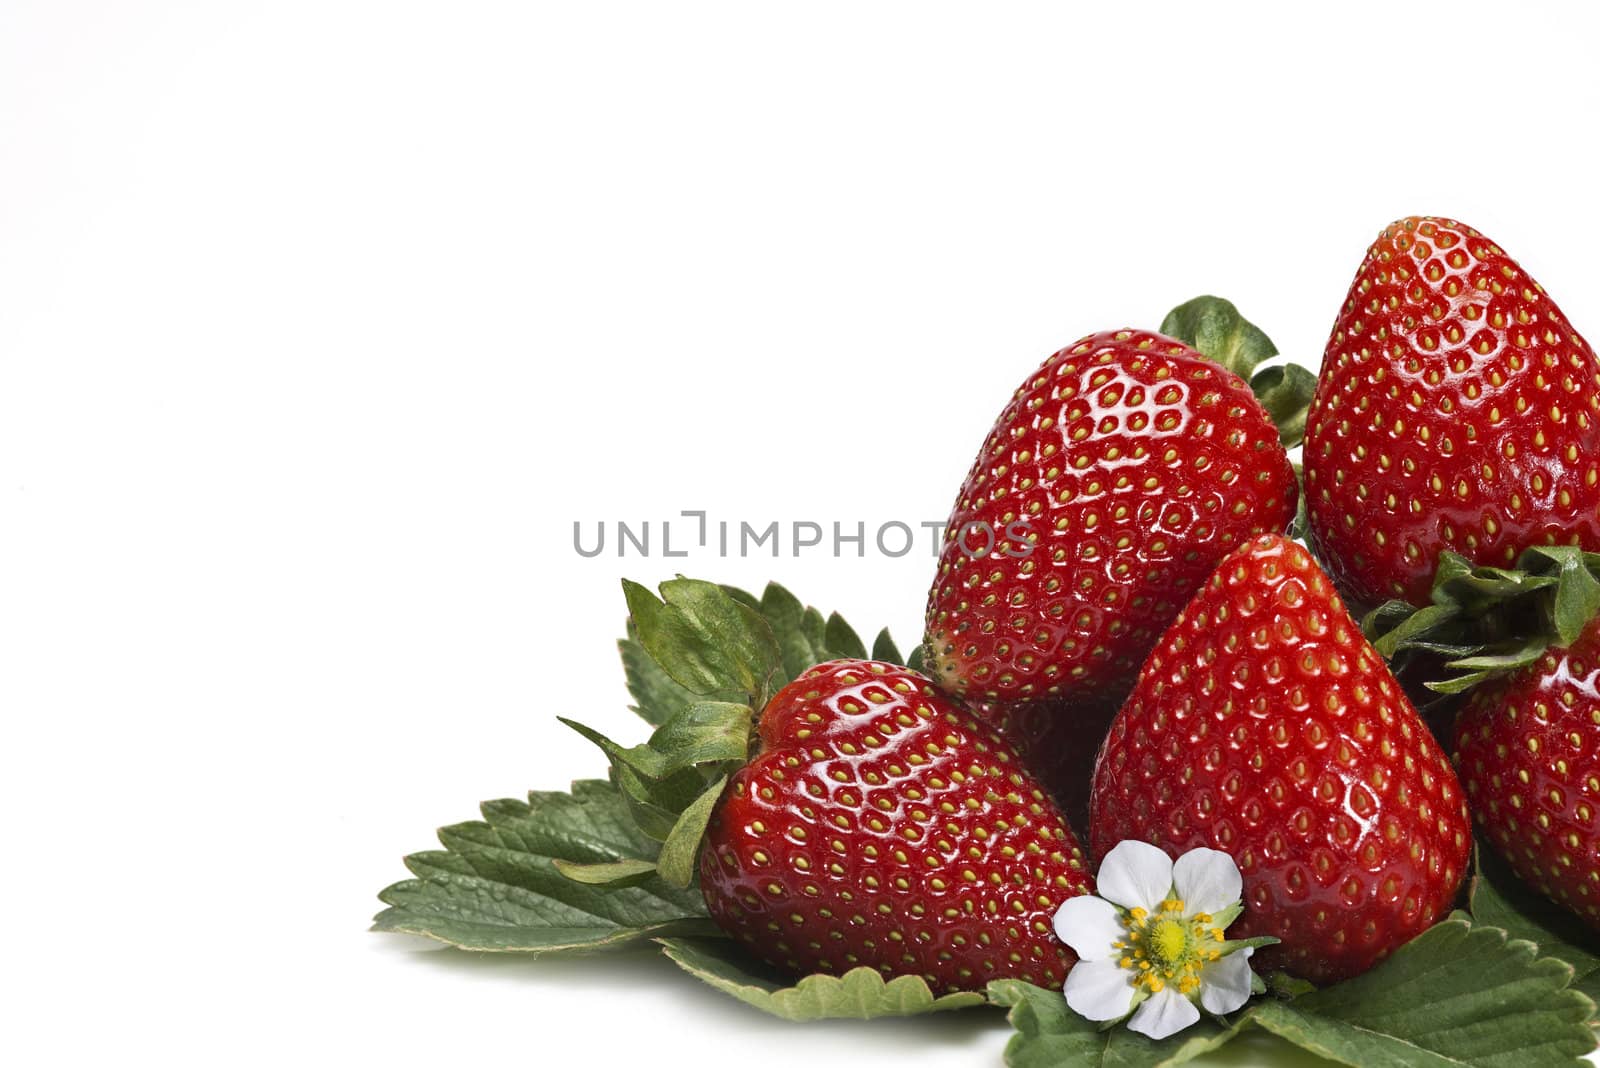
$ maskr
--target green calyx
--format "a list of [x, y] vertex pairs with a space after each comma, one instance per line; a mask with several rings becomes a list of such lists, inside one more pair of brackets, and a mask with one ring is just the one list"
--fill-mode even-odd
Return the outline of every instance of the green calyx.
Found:
[[[572, 881], [600, 887], [637, 886], [656, 876], [670, 887], [687, 888], [694, 882], [700, 846], [712, 813], [730, 777], [754, 755], [758, 742], [755, 727], [759, 712], [776, 691], [810, 666], [839, 657], [867, 658], [868, 651], [856, 632], [837, 614], [826, 618], [774, 583], [758, 598], [739, 589], [681, 577], [662, 583], [658, 595], [639, 584], [623, 581], [631, 618], [621, 650], [639, 715], [656, 728], [646, 742], [626, 747], [584, 724], [563, 718], [562, 722], [596, 745], [610, 762], [610, 777], [638, 831], [660, 846], [654, 857], [622, 857], [595, 863], [556, 861], [555, 868]], [[898, 663], [900, 655], [885, 630], [873, 644], [874, 657]]]
[[1460, 694], [1485, 681], [1535, 663], [1548, 648], [1570, 646], [1600, 610], [1600, 556], [1571, 546], [1547, 546], [1525, 549], [1512, 569], [1474, 565], [1454, 552], [1442, 552], [1427, 606], [1419, 607], [1394, 599], [1373, 609], [1362, 619], [1362, 630], [1380, 654], [1393, 661], [1419, 652], [1442, 656], [1452, 676], [1425, 684], [1440, 694]]
[[1161, 333], [1183, 342], [1246, 381], [1279, 430], [1280, 440], [1286, 449], [1302, 443], [1308, 407], [1316, 384], [1316, 375], [1298, 364], [1279, 364], [1257, 370], [1258, 365], [1280, 354], [1266, 333], [1245, 319], [1234, 304], [1220, 297], [1202, 295], [1177, 306], [1166, 315], [1159, 329]]

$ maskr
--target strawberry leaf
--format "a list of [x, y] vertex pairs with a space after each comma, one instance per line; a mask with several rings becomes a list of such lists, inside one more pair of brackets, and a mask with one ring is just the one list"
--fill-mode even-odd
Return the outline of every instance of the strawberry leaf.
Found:
[[892, 1016], [911, 1016], [984, 1005], [981, 993], [954, 993], [936, 997], [921, 977], [902, 976], [886, 981], [875, 969], [859, 966], [839, 976], [811, 974], [788, 986], [783, 979], [752, 963], [733, 943], [681, 938], [657, 938], [665, 954], [679, 967], [717, 989], [757, 1009], [793, 1022], [827, 1019], [868, 1019]]
[[892, 638], [888, 629], [884, 627], [875, 638], [871, 654], [872, 659], [905, 667], [906, 663]]
[[1225, 299], [1213, 296], [1200, 296], [1174, 307], [1163, 320], [1158, 332], [1183, 342], [1248, 382], [1257, 364], [1279, 354], [1276, 347], [1264, 332], [1244, 318], [1235, 305]]
[[639, 642], [668, 677], [693, 694], [711, 698], [733, 692], [745, 695], [754, 708], [762, 706], [778, 683], [783, 664], [772, 631], [760, 613], [713, 583], [680, 578], [660, 584], [660, 599], [641, 585], [624, 580], [624, 590]]
[[[867, 658], [868, 650], [856, 631], [837, 612], [825, 618], [818, 610], [804, 605], [790, 592], [776, 583], [769, 583], [759, 599], [745, 591], [732, 587], [723, 587], [726, 593], [737, 602], [758, 611], [770, 627], [781, 655], [783, 672], [774, 685], [775, 690], [815, 665], [838, 658]], [[886, 629], [879, 634], [872, 657], [886, 660], [875, 651], [881, 646], [895, 655], [894, 663], [902, 663]]]
[[[637, 639], [637, 629], [630, 619], [627, 636], [617, 642], [624, 668], [628, 690], [635, 702], [630, 709], [653, 726], [659, 726], [702, 696], [693, 693], [674, 681], [651, 657]], [[742, 696], [734, 692], [712, 696], [720, 698], [734, 698]]]
[[1506, 930], [1510, 937], [1535, 943], [1541, 956], [1554, 957], [1570, 964], [1575, 972], [1570, 986], [1593, 1000], [1600, 1000], [1600, 940], [1575, 917], [1520, 881], [1490, 848], [1480, 845], [1477, 851], [1476, 871], [1470, 887], [1470, 909], [1476, 922]]
[[727, 783], [727, 776], [718, 779], [705, 789], [702, 794], [682, 811], [663, 844], [657, 860], [657, 871], [668, 885], [681, 888], [689, 887], [694, 881], [699, 850], [714, 807]]
[[1256, 371], [1257, 365], [1278, 355], [1277, 347], [1264, 332], [1247, 320], [1231, 302], [1215, 296], [1200, 296], [1177, 306], [1164, 318], [1159, 332], [1183, 342], [1247, 382], [1255, 396], [1279, 430], [1281, 444], [1290, 449], [1303, 441], [1308, 409], [1318, 377], [1302, 365], [1286, 363]]
[[833, 613], [827, 619], [825, 631], [825, 643], [831, 658], [839, 656], [865, 660], [868, 656], [866, 647], [854, 629], [837, 613]]
[[662, 725], [650, 738], [649, 747], [662, 755], [664, 772], [669, 775], [696, 765], [731, 763], [742, 763], [749, 757], [754, 714], [750, 706], [728, 702], [695, 702]]
[[[753, 711], [749, 706], [726, 702], [697, 701], [678, 711], [655, 731], [647, 743], [626, 748], [583, 724], [560, 717], [560, 721], [597, 745], [610, 760], [612, 780], [622, 793], [632, 817], [643, 834], [663, 843], [659, 869], [667, 883], [686, 887], [692, 880], [694, 859], [712, 807], [728, 773], [745, 763], [752, 746]], [[605, 872], [576, 871], [572, 877], [604, 883], [610, 879]]]
[[1281, 442], [1285, 448], [1293, 448], [1303, 441], [1308, 409], [1317, 381], [1316, 375], [1300, 364], [1286, 363], [1263, 369], [1249, 379], [1251, 389], [1279, 430]]
[[1362, 621], [1362, 630], [1382, 656], [1394, 660], [1413, 651], [1443, 655], [1453, 676], [1427, 682], [1429, 688], [1448, 695], [1463, 692], [1482, 682], [1534, 663], [1549, 646], [1568, 646], [1600, 611], [1600, 556], [1569, 546], [1541, 546], [1524, 550], [1513, 569], [1476, 565], [1451, 551], [1441, 553], [1427, 606], [1415, 607], [1402, 601], [1389, 601], [1369, 611]]
[[1324, 1058], [1359, 1068], [1520, 1068], [1527, 1065], [1577, 1065], [1597, 1044], [1587, 1025], [1595, 1004], [1569, 985], [1573, 968], [1551, 957], [1536, 957], [1536, 947], [1528, 941], [1508, 940], [1505, 931], [1455, 918], [1438, 924], [1396, 951], [1388, 960], [1361, 976], [1302, 996], [1291, 1002], [1262, 1001], [1249, 1010], [1245, 1020]]
[[613, 887], [639, 885], [657, 870], [654, 862], [632, 859], [591, 864], [582, 864], [557, 858], [553, 863], [556, 869], [566, 878], [589, 885]]
[[692, 768], [667, 773], [665, 756], [646, 744], [625, 748], [581, 723], [559, 717], [559, 721], [595, 744], [605, 753], [611, 764], [611, 777], [626, 799], [644, 808], [644, 813], [635, 813], [636, 821], [645, 834], [662, 841], [680, 812], [699, 796], [705, 785], [704, 777]]
[[1549, 560], [1559, 571], [1551, 614], [1557, 644], [1566, 646], [1575, 642], [1584, 626], [1600, 612], [1600, 583], [1588, 566], [1593, 557], [1571, 546], [1531, 548], [1525, 555]]
[[757, 610], [769, 625], [780, 653], [782, 668], [781, 684], [791, 680], [810, 666], [828, 659], [825, 646], [825, 619], [816, 610], [805, 606], [791, 593], [776, 583], [769, 583], [759, 599], [743, 591], [727, 588], [730, 595]]
[[1060, 991], [1048, 990], [1021, 980], [994, 980], [987, 985], [990, 1002], [1009, 1008], [1008, 1019], [1015, 1031], [1004, 1050], [1007, 1068], [1056, 1068], [1067, 1065], [1101, 1068], [1157, 1068], [1181, 1064], [1224, 1045], [1238, 1033], [1240, 1026], [1224, 1027], [1210, 1019], [1203, 1019], [1192, 1027], [1160, 1041], [1153, 1041], [1118, 1024], [1109, 1028], [1085, 1019], [1070, 1009]]
[[405, 861], [414, 878], [393, 884], [378, 896], [388, 907], [375, 917], [373, 929], [417, 934], [464, 949], [549, 954], [587, 951], [634, 942], [668, 933], [717, 934], [698, 892], [669, 887], [657, 877], [646, 877], [636, 886], [604, 887], [575, 882], [556, 869], [556, 860], [587, 865], [654, 859], [658, 846], [636, 828], [616, 787], [603, 781], [578, 781], [569, 792], [533, 792], [526, 801], [498, 800], [482, 805], [483, 820], [449, 826], [438, 831], [445, 849], [414, 854]]
[[758, 601], [745, 592], [729, 589], [730, 593], [745, 603], [755, 605], [771, 628], [782, 656], [783, 676], [779, 684], [786, 683], [816, 664], [843, 657], [864, 658], [868, 655], [865, 645], [855, 631], [837, 612], [825, 618], [817, 609], [803, 605], [794, 595], [776, 583], [769, 583]]

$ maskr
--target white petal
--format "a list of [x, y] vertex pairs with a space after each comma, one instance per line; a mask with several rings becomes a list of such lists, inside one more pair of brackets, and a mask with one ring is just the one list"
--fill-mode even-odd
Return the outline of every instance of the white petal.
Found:
[[1134, 1014], [1128, 1024], [1129, 1029], [1156, 1040], [1163, 1039], [1192, 1025], [1200, 1019], [1199, 1010], [1185, 997], [1169, 986], [1147, 999]]
[[1248, 947], [1234, 952], [1206, 965], [1199, 974], [1201, 1004], [1209, 1012], [1220, 1016], [1241, 1008], [1251, 996], [1252, 973], [1248, 962], [1254, 947]]
[[1064, 994], [1069, 1007], [1078, 1014], [1092, 1021], [1116, 1020], [1127, 1014], [1131, 1006], [1134, 994], [1131, 971], [1121, 968], [1112, 961], [1079, 961], [1068, 974], [1064, 986]]
[[1201, 913], [1214, 914], [1241, 900], [1242, 881], [1237, 865], [1229, 855], [1220, 851], [1202, 847], [1188, 851], [1173, 866], [1173, 880], [1178, 896], [1185, 902], [1185, 916]]
[[1105, 960], [1116, 952], [1113, 943], [1122, 939], [1126, 933], [1115, 906], [1090, 894], [1067, 899], [1057, 911], [1054, 918], [1054, 930], [1058, 937], [1074, 951], [1081, 961]]
[[1096, 877], [1097, 893], [1102, 897], [1127, 909], [1138, 908], [1153, 911], [1172, 889], [1173, 863], [1164, 851], [1145, 842], [1129, 839], [1121, 842], [1108, 852]]

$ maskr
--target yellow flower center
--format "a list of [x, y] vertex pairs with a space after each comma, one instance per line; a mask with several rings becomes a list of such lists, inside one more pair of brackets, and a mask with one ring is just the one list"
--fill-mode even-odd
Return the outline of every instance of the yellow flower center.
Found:
[[1210, 915], [1201, 913], [1185, 918], [1183, 900], [1168, 897], [1153, 914], [1137, 907], [1128, 913], [1125, 939], [1113, 945], [1122, 952], [1118, 962], [1120, 966], [1134, 972], [1135, 985], [1149, 994], [1158, 993], [1170, 984], [1183, 994], [1190, 994], [1199, 987], [1198, 974], [1205, 964], [1220, 958], [1220, 946], [1224, 939], [1222, 929], [1215, 926]]
[[1161, 964], [1169, 964], [1179, 960], [1187, 948], [1189, 940], [1186, 926], [1178, 920], [1170, 919], [1163, 919], [1154, 924], [1150, 929], [1151, 935], [1149, 943], [1151, 956]]

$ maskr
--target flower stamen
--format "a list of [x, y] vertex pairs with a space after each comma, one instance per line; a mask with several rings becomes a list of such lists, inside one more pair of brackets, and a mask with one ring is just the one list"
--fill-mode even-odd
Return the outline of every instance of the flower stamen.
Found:
[[1116, 961], [1119, 966], [1134, 973], [1134, 985], [1149, 994], [1158, 993], [1170, 985], [1186, 996], [1199, 988], [1199, 971], [1207, 964], [1220, 958], [1220, 951], [1213, 947], [1225, 938], [1209, 914], [1200, 913], [1184, 918], [1184, 901], [1176, 897], [1168, 897], [1151, 913], [1138, 907], [1127, 912], [1128, 927], [1125, 938], [1115, 943], [1115, 948], [1124, 951]]

